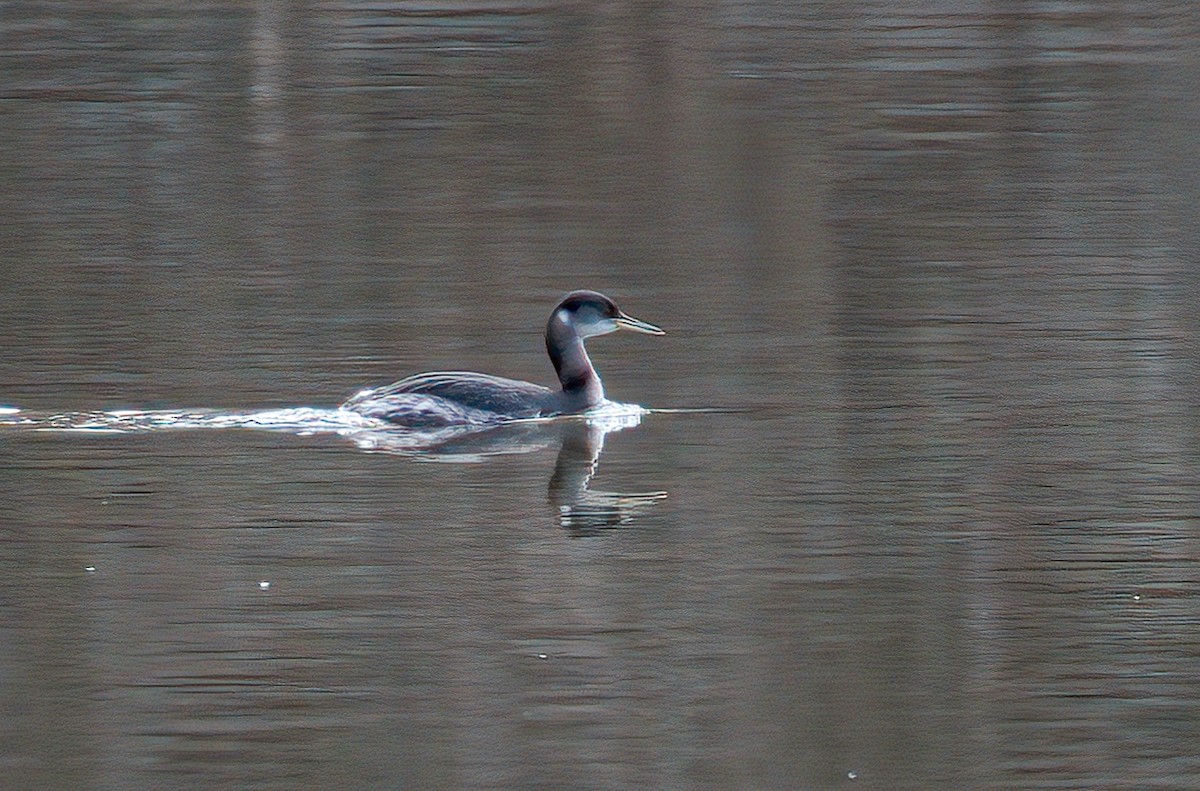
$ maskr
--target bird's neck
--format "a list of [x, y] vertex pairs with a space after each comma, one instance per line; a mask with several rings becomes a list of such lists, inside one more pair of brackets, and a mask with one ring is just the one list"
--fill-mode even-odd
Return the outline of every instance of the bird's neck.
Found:
[[603, 386], [587, 354], [583, 340], [573, 326], [559, 314], [554, 314], [548, 323], [545, 338], [547, 350], [558, 376], [564, 395], [582, 409], [601, 403], [604, 399]]

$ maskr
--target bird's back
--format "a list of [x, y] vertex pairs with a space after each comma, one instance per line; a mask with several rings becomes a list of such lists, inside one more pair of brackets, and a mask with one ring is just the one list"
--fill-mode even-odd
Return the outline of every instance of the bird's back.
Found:
[[370, 417], [408, 425], [440, 425], [462, 423], [487, 423], [510, 419], [529, 418], [554, 412], [554, 394], [550, 389], [533, 383], [470, 372], [432, 372], [412, 376], [387, 386], [360, 392], [344, 403], [342, 407]]

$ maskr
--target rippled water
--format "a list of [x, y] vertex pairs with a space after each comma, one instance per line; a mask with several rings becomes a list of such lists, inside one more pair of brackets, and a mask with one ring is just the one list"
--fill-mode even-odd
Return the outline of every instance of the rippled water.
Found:
[[[0, 12], [0, 399], [0, 599], [0, 770], [12, 788], [330, 788], [1193, 789], [1200, 785], [1200, 453], [1195, 142], [1200, 13], [1191, 4], [858, 2], [580, 5], [545, 3], [7, 3]], [[667, 336], [597, 338], [589, 346], [611, 398], [650, 410], [610, 421], [563, 420], [414, 442], [333, 424], [347, 395], [422, 370], [455, 368], [550, 382], [540, 331], [560, 294], [600, 288]]]

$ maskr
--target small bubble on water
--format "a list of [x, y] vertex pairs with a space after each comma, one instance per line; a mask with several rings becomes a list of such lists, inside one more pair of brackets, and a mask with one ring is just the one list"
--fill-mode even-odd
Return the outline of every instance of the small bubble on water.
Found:
[[258, 583], [260, 590], [268, 590], [271, 585], [270, 581], [263, 580]]

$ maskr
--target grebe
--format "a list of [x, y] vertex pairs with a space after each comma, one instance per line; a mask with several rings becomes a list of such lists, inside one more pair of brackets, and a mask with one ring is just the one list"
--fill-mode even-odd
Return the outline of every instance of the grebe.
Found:
[[430, 427], [497, 423], [509, 420], [579, 413], [605, 402], [603, 385], [589, 358], [584, 345], [586, 339], [624, 329], [652, 335], [666, 334], [659, 327], [626, 315], [604, 294], [580, 289], [567, 294], [554, 309], [546, 325], [545, 340], [547, 352], [556, 370], [561, 387], [558, 391], [532, 383], [471, 372], [433, 372], [414, 375], [387, 386], [360, 392], [342, 404], [342, 408], [369, 417], [411, 427]]

